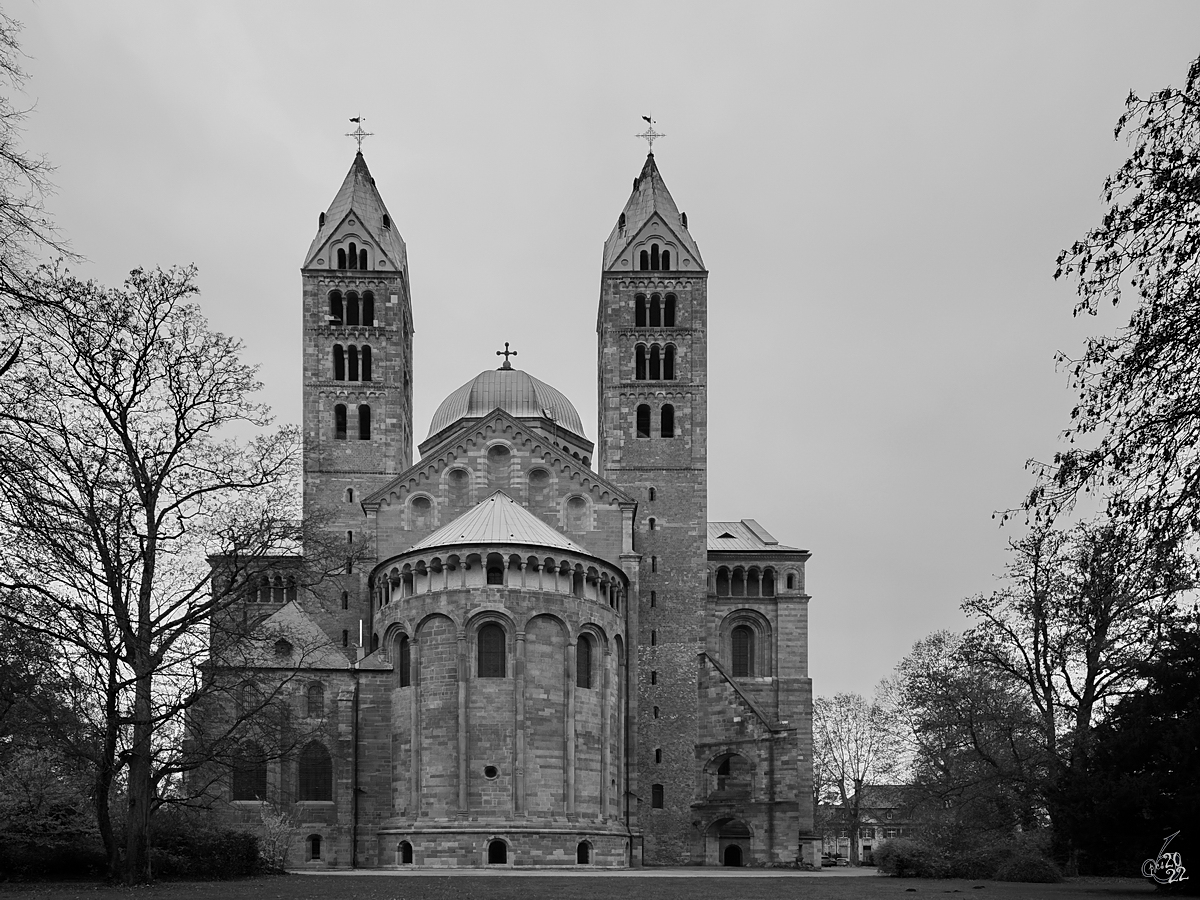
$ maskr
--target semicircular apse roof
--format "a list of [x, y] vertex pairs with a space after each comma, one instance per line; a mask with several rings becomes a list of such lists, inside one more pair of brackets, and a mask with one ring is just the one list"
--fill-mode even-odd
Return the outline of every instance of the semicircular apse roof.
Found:
[[580, 415], [571, 402], [559, 391], [522, 370], [501, 368], [494, 370], [486, 370], [453, 392], [442, 402], [431, 421], [429, 437], [463, 419], [482, 417], [498, 407], [517, 418], [549, 418], [568, 430], [586, 438]]

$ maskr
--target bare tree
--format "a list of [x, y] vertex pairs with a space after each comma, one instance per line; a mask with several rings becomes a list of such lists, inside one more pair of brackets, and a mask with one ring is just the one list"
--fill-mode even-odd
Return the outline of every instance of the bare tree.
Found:
[[[182, 773], [203, 764], [205, 755], [183, 737], [188, 720], [214, 692], [230, 692], [229, 678], [213, 678], [197, 665], [204, 658], [231, 671], [270, 638], [254, 619], [229, 614], [245, 595], [247, 577], [281, 554], [295, 554], [299, 546], [298, 434], [294, 428], [272, 429], [270, 411], [250, 398], [259, 387], [255, 367], [239, 362], [239, 342], [209, 329], [196, 305], [193, 268], [132, 272], [122, 288], [111, 289], [43, 269], [36, 289], [44, 304], [11, 324], [26, 335], [25, 349], [0, 384], [0, 537], [16, 550], [0, 560], [0, 617], [65, 649], [71, 682], [85, 695], [78, 706], [91, 724], [93, 739], [80, 748], [94, 766], [96, 815], [114, 874], [120, 862], [109, 803], [118, 780], [128, 802], [123, 875], [129, 882], [148, 879], [150, 816]], [[236, 739], [237, 717], [214, 729], [208, 721], [206, 754], [227, 753]], [[269, 691], [257, 706], [260, 711], [273, 701]], [[214, 576], [213, 557], [220, 557], [219, 578]]]
[[885, 705], [877, 700], [868, 701], [857, 693], [840, 693], [831, 698], [818, 697], [814, 704], [814, 748], [815, 766], [823, 771], [823, 780], [836, 787], [850, 832], [850, 864], [859, 865], [858, 841], [865, 791], [872, 786], [883, 784], [896, 776], [901, 766], [901, 745], [896, 732], [896, 723]]

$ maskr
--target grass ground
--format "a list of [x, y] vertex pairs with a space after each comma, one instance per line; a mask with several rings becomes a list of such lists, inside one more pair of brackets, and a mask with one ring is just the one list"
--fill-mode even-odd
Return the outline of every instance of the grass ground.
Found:
[[79, 883], [0, 884], [0, 896], [43, 900], [128, 900], [275, 900], [509, 900], [642, 900], [728, 900], [735, 897], [739, 900], [902, 900], [960, 894], [980, 900], [1111, 900], [1153, 895], [1154, 891], [1141, 879], [1076, 879], [1057, 885], [1014, 884], [989, 881], [942, 881], [877, 877], [829, 878], [814, 877], [738, 878], [606, 876], [602, 874], [585, 877], [505, 875], [479, 876], [406, 875], [402, 876], [316, 876], [296, 875], [240, 881], [171, 883], [131, 889]]

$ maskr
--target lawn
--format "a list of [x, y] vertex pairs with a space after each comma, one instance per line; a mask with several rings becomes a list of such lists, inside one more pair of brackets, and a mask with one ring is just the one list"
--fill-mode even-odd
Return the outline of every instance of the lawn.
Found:
[[656, 900], [777, 900], [874, 900], [879, 897], [899, 900], [959, 893], [982, 900], [1112, 900], [1153, 895], [1154, 891], [1139, 879], [1077, 879], [1058, 885], [1017, 884], [986, 881], [941, 881], [876, 877], [782, 877], [760, 878], [702, 877], [648, 877], [597, 874], [587, 877], [500, 875], [419, 875], [289, 876], [240, 881], [171, 883], [130, 890], [86, 883], [0, 884], [0, 895], [41, 900], [104, 900], [135, 896], [141, 900], [378, 900], [588, 900], [652, 898]]

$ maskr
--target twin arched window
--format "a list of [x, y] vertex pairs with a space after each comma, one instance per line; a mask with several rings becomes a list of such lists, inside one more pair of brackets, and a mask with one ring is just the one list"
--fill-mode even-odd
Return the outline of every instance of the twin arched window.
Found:
[[375, 322], [374, 301], [373, 292], [367, 291], [360, 296], [357, 292], [351, 291], [343, 295], [341, 291], [334, 290], [329, 295], [329, 312], [328, 321], [330, 325], [355, 325], [374, 326]]
[[[660, 411], [660, 421], [659, 436], [665, 438], [675, 438], [675, 412], [672, 404], [664, 404]], [[651, 410], [649, 405], [642, 404], [637, 407], [636, 416], [636, 437], [641, 438], [651, 438]]]
[[[336, 440], [347, 440], [347, 405], [338, 403], [334, 408], [334, 436]], [[358, 440], [371, 440], [371, 410], [369, 405], [361, 404], [358, 408]]]
[[649, 250], [641, 250], [639, 256], [639, 269], [644, 270], [650, 270], [654, 271], [671, 269], [671, 252], [667, 249], [660, 250], [658, 243], [652, 243]]
[[661, 348], [659, 344], [653, 344], [648, 348], [643, 344], [638, 344], [635, 349], [635, 380], [674, 380], [676, 376], [676, 348], [671, 343]]
[[675, 295], [669, 293], [662, 297], [656, 293], [651, 295], [648, 302], [645, 294], [638, 294], [635, 298], [635, 327], [676, 327], [676, 311], [677, 301]]
[[335, 344], [333, 348], [333, 378], [338, 381], [347, 380], [368, 382], [372, 380], [372, 349], [368, 344], [358, 347], [351, 345], [344, 347], [340, 344]]
[[337, 269], [368, 269], [368, 254], [366, 248], [359, 248], [355, 242], [350, 242], [348, 247], [337, 249]]

